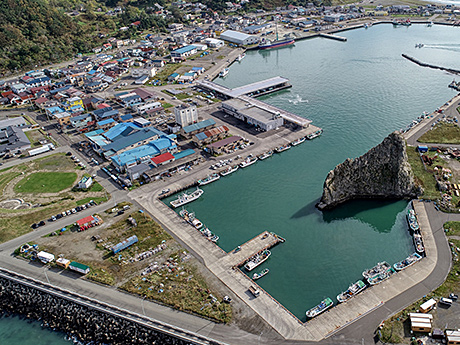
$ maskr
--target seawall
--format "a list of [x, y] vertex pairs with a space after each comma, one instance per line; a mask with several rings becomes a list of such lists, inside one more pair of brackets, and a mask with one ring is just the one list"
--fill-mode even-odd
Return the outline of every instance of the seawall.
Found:
[[149, 319], [140, 315], [99, 302], [80, 295], [27, 278], [5, 270], [0, 269], [0, 312], [4, 315], [14, 314], [23, 316], [29, 319], [42, 321], [43, 325], [52, 329], [61, 331], [86, 343], [102, 343], [115, 345], [130, 344], [169, 344], [174, 345], [201, 344], [218, 345], [219, 343], [192, 333], [158, 322]]

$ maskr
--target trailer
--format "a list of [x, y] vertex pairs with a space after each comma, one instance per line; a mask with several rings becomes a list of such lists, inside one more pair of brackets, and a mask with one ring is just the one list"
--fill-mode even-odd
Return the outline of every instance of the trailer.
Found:
[[138, 241], [138, 239], [136, 235], [134, 235], [112, 247], [112, 252], [115, 254], [121, 251], [122, 250], [127, 248]]
[[82, 274], [86, 274], [90, 272], [90, 267], [86, 265], [74, 261], [70, 263], [69, 268], [71, 270], [78, 272]]
[[48, 143], [38, 148], [32, 149], [28, 151], [29, 156], [32, 156], [40, 154], [48, 151], [56, 149], [55, 148], [55, 147], [52, 143]]
[[37, 258], [43, 263], [46, 264], [50, 262], [54, 261], [55, 257], [53, 254], [42, 251], [37, 254]]

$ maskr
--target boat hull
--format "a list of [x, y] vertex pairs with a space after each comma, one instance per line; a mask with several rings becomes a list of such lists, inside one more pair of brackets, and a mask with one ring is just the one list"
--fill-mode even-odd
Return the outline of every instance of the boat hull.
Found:
[[292, 45], [296, 42], [295, 41], [294, 39], [287, 39], [289, 40], [284, 40], [264, 45], [259, 45], [259, 48], [260, 50], [273, 49], [279, 48]]

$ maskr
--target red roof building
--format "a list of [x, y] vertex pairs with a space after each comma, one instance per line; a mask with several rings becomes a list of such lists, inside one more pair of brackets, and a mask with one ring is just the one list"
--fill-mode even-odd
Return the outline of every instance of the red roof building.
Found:
[[166, 164], [175, 160], [175, 158], [171, 153], [167, 152], [165, 153], [160, 155], [153, 158], [151, 158], [152, 163], [157, 167], [161, 165]]
[[89, 216], [76, 221], [78, 222], [77, 223], [80, 227], [83, 226], [93, 223], [97, 221], [93, 216]]

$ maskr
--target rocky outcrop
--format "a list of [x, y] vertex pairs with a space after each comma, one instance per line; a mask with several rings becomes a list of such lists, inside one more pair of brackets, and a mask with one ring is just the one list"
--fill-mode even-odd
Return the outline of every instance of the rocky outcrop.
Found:
[[407, 158], [405, 140], [401, 134], [394, 132], [384, 139], [383, 142], [370, 150], [362, 156], [354, 159], [348, 159], [337, 166], [327, 176], [324, 184], [322, 197], [320, 201], [316, 206], [321, 210], [330, 209], [349, 200], [368, 198], [414, 198], [421, 194], [421, 190], [415, 183], [413, 174]]

